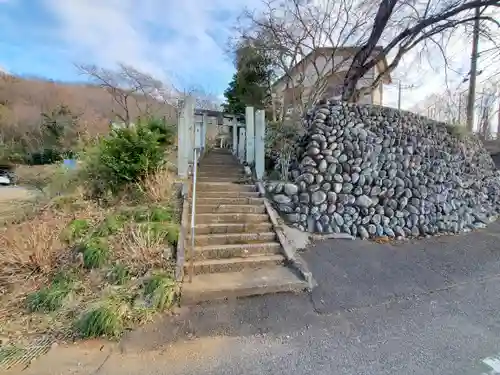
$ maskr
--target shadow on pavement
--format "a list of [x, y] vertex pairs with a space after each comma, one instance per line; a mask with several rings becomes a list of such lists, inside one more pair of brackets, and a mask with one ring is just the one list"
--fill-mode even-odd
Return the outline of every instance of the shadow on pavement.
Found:
[[[460, 293], [460, 286], [480, 287], [486, 291], [485, 286], [476, 286], [471, 284], [494, 278], [500, 274], [500, 224], [496, 223], [483, 230], [461, 235], [437, 237], [415, 241], [398, 242], [393, 244], [379, 244], [367, 241], [331, 240], [319, 242], [302, 254], [319, 285], [310, 293], [272, 295], [216, 302], [181, 308], [176, 316], [169, 316], [139, 330], [129, 333], [121, 343], [121, 349], [126, 352], [137, 350], [153, 350], [175, 341], [211, 336], [247, 336], [272, 334], [284, 335], [306, 330], [311, 326], [350, 335], [370, 320], [400, 316], [408, 309], [413, 310], [418, 306], [429, 313], [433, 303], [437, 306], [446, 306], [446, 313], [453, 317], [454, 293]], [[461, 304], [469, 309], [470, 304]], [[382, 314], [377, 319], [377, 310]], [[462, 292], [470, 293], [468, 288]]]
[[494, 223], [484, 230], [453, 236], [445, 236], [388, 244], [382, 244], [366, 241], [332, 240], [319, 242], [303, 254], [304, 258], [319, 285], [312, 292], [313, 305], [318, 313], [330, 313], [335, 311], [377, 305], [394, 299], [410, 297], [416, 295], [438, 291], [456, 284], [500, 275], [500, 223]]

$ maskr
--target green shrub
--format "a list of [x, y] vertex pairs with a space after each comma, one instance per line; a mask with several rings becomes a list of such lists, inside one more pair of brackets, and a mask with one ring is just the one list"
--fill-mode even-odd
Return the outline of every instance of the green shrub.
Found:
[[144, 294], [148, 299], [151, 306], [158, 310], [162, 311], [172, 306], [175, 300], [176, 292], [176, 283], [170, 276], [165, 273], [157, 273], [152, 275], [149, 279], [147, 279], [144, 285]]
[[95, 148], [88, 153], [85, 168], [88, 178], [91, 182], [91, 193], [98, 196], [102, 196], [110, 192], [114, 194], [122, 190], [131, 183], [141, 182], [145, 177], [154, 173], [164, 163], [164, 151], [159, 142], [159, 134], [152, 131], [146, 126], [140, 124], [135, 127], [112, 130], [110, 135], [100, 140]]
[[146, 120], [146, 125], [150, 130], [159, 134], [158, 141], [160, 144], [167, 146], [173, 145], [175, 143], [176, 131], [174, 126], [166, 123], [164, 120], [153, 118]]
[[108, 245], [104, 239], [100, 238], [90, 238], [89, 240], [82, 244], [80, 250], [83, 254], [83, 262], [85, 267], [89, 269], [99, 268], [106, 264], [109, 258], [110, 252]]

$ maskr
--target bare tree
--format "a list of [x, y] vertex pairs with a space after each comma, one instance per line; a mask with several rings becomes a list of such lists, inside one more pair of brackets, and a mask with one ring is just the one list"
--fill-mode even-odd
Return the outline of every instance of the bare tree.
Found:
[[[340, 94], [335, 92], [342, 85], [343, 77], [341, 73], [346, 71], [351, 57], [340, 52], [342, 47], [357, 46], [364, 36], [368, 25], [367, 17], [370, 13], [369, 5], [361, 4], [355, 0], [325, 0], [319, 4], [301, 0], [288, 0], [284, 1], [264, 0], [263, 5], [264, 10], [257, 13], [248, 11], [243, 14], [238, 29], [238, 38], [251, 42], [253, 46], [269, 57], [274, 64], [275, 76], [280, 77], [275, 84], [284, 86], [286, 101], [301, 115], [307, 107], [327, 93], [331, 95]], [[273, 101], [273, 105], [277, 106], [281, 101]], [[286, 111], [287, 107], [280, 110]]]
[[92, 65], [81, 65], [77, 66], [82, 73], [87, 75], [99, 86], [109, 93], [117, 108], [113, 110], [114, 115], [128, 126], [136, 115], [141, 116], [150, 116], [157, 113], [159, 107], [163, 107], [170, 104], [171, 100], [171, 92], [165, 88], [162, 82], [145, 73], [141, 72], [133, 67], [123, 64], [119, 64], [118, 70], [112, 70]]
[[194, 97], [195, 101], [195, 109], [209, 110], [220, 111], [220, 101], [215, 95], [211, 93], [207, 90], [200, 86], [191, 86], [183, 92], [183, 96], [190, 96]]
[[[488, 11], [488, 7], [499, 9], [500, 5], [498, 0], [455, 0], [451, 1], [443, 0], [431, 0], [421, 3], [415, 1], [389, 0], [381, 0], [372, 24], [369, 37], [354, 57], [344, 81], [342, 99], [347, 100], [356, 100], [356, 84], [362, 77], [380, 61], [390, 55], [394, 55], [386, 70], [375, 79], [374, 84], [381, 80], [384, 75], [393, 71], [407, 52], [428, 42], [439, 45], [439, 38], [443, 39], [452, 35], [457, 32], [471, 27], [476, 17], [474, 13], [475, 9], [482, 9], [479, 13], [480, 25], [480, 34], [492, 41], [495, 40], [490, 28], [491, 24], [499, 28], [500, 24]], [[373, 53], [381, 42], [385, 42], [383, 48], [373, 57]], [[398, 19], [394, 16], [398, 14]]]
[[465, 125], [466, 101], [466, 90], [460, 87], [456, 89], [448, 89], [441, 93], [434, 93], [428, 96], [423, 100], [415, 105], [411, 110], [433, 119], [455, 125]]
[[479, 136], [484, 140], [492, 140], [492, 128], [491, 130], [492, 121], [497, 113], [496, 103], [497, 99], [497, 87], [488, 87], [483, 89], [480, 97], [479, 118]]
[[[475, 9], [479, 8], [480, 35], [498, 47], [499, 43], [494, 37], [500, 23], [493, 14], [500, 6], [499, 0], [426, 0], [422, 2], [414, 0], [381, 0], [377, 2], [354, 0], [325, 0], [318, 3], [305, 0], [263, 0], [263, 10], [256, 12], [245, 11], [237, 29], [239, 37], [251, 40], [263, 51], [271, 56], [276, 70], [285, 82], [287, 95], [291, 97], [292, 106], [301, 112], [324, 95], [340, 94], [342, 99], [348, 101], [358, 101], [362, 95], [376, 87], [395, 70], [410, 50], [417, 55], [441, 55], [447, 66], [446, 46], [453, 39], [470, 37], [475, 17]], [[351, 56], [339, 56], [342, 47], [353, 47]], [[380, 67], [373, 79], [363, 80], [376, 67]], [[334, 78], [341, 80], [340, 86], [332, 83], [332, 72]]]

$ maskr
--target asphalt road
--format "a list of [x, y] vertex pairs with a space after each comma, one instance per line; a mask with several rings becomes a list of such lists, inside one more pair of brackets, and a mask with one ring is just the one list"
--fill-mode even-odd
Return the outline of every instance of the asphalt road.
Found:
[[[500, 354], [500, 224], [494, 224], [487, 229], [465, 235], [436, 238], [393, 245], [384, 245], [360, 241], [324, 241], [303, 254], [320, 286], [310, 294], [265, 296], [203, 305], [183, 310], [174, 318], [168, 318], [130, 334], [117, 347], [92, 351], [85, 357], [77, 353], [72, 361], [70, 352], [53, 351], [37, 366], [32, 367], [26, 374], [56, 374], [157, 375], [196, 375], [287, 374], [291, 375], [378, 374], [405, 374], [474, 375], [500, 373], [500, 360], [493, 358]], [[52, 367], [64, 357], [66, 367]]]

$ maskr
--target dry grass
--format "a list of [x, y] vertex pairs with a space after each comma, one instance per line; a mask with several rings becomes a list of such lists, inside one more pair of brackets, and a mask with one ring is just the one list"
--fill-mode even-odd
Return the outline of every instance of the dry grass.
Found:
[[60, 168], [59, 165], [40, 165], [34, 166], [22, 165], [18, 165], [15, 169], [15, 174], [17, 178], [17, 183], [18, 185], [35, 187], [40, 189], [48, 185], [52, 181], [58, 170]]
[[160, 202], [166, 202], [170, 203], [173, 197], [172, 192], [172, 188], [175, 182], [175, 176], [171, 169], [168, 165], [147, 178], [142, 185], [138, 185], [138, 187], [143, 193], [148, 201], [159, 203]]
[[[102, 309], [110, 297], [114, 302], [116, 293], [120, 294], [119, 301], [129, 305], [127, 316], [119, 316], [121, 328], [138, 323], [150, 316], [157, 307], [132, 302], [140, 292], [142, 280], [147, 279], [152, 268], [163, 270], [170, 268], [171, 247], [166, 244], [176, 232], [175, 224], [164, 225], [161, 221], [165, 218], [175, 220], [175, 215], [167, 212], [154, 211], [154, 207], [167, 207], [175, 202], [173, 195], [174, 178], [167, 168], [149, 177], [142, 188], [143, 195], [140, 206], [130, 201], [115, 202], [114, 206], [105, 208], [85, 199], [83, 192], [79, 189], [64, 190], [65, 193], [31, 202], [31, 215], [18, 215], [17, 220], [9, 220], [0, 232], [0, 332], [16, 342], [41, 333], [59, 335], [63, 333], [90, 335], [100, 331], [99, 318], [108, 323], [116, 319]], [[85, 252], [80, 252], [80, 242], [92, 240], [93, 236], [104, 239], [109, 245], [109, 255], [92, 270], [83, 267]], [[54, 278], [61, 270], [76, 275], [76, 280], [61, 290], [57, 288], [62, 285], [54, 282]], [[167, 292], [159, 294], [157, 306], [172, 303], [172, 285], [165, 283]], [[85, 221], [89, 223], [89, 231], [68, 237], [68, 228]], [[56, 172], [47, 181], [46, 187], [61, 185], [60, 176]], [[137, 221], [140, 211], [151, 209], [151, 217]], [[104, 333], [112, 332], [114, 337], [118, 330], [101, 327]], [[47, 314], [45, 310], [57, 309]], [[90, 327], [81, 327], [87, 323]]]
[[59, 266], [64, 263], [69, 255], [67, 245], [62, 239], [61, 233], [75, 217], [98, 221], [104, 213], [91, 203], [87, 203], [75, 211], [69, 211], [50, 204], [40, 208], [38, 213], [33, 217], [19, 223], [10, 223], [0, 230], [0, 291], [4, 293], [8, 291], [15, 293], [15, 287], [21, 285], [28, 280], [45, 280]]

